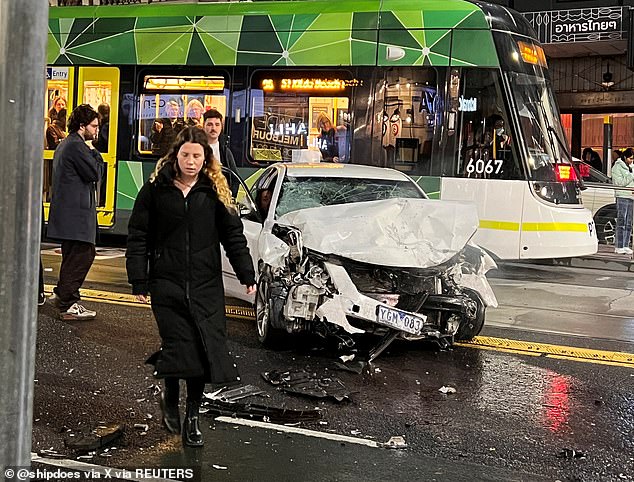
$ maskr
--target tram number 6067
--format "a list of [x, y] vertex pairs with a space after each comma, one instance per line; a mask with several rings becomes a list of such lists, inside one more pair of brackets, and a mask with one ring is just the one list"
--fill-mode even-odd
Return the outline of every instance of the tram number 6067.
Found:
[[470, 158], [465, 168], [466, 174], [498, 174], [502, 171], [503, 160], [499, 159], [493, 159], [485, 160], [481, 159], [475, 160], [472, 158]]

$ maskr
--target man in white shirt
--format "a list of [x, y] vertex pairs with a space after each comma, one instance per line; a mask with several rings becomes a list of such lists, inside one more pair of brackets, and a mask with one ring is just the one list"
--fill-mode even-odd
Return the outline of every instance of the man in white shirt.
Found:
[[[238, 172], [234, 157], [229, 147], [222, 143], [220, 138], [223, 128], [223, 117], [221, 113], [215, 109], [209, 109], [203, 115], [203, 127], [207, 135], [208, 141], [212, 149], [214, 158], [219, 160], [222, 165], [229, 169], [238, 176]], [[239, 187], [236, 183], [229, 181], [234, 197]]]

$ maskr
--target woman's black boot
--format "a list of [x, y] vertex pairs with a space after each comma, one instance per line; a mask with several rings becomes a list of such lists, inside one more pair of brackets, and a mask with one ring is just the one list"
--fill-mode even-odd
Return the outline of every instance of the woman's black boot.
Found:
[[181, 433], [181, 424], [180, 413], [178, 404], [179, 400], [179, 383], [178, 379], [165, 379], [165, 388], [160, 397], [160, 404], [162, 412], [162, 422], [169, 432], [176, 434]]
[[186, 417], [183, 426], [182, 437], [183, 435], [183, 442], [186, 446], [193, 447], [202, 447], [204, 444], [202, 433], [200, 430], [199, 419], [199, 415], [200, 401], [191, 401], [187, 400]]

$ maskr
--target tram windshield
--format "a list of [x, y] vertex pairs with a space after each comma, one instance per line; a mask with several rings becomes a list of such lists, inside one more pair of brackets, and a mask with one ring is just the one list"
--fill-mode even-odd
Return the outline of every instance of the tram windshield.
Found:
[[550, 89], [544, 77], [522, 73], [512, 72], [508, 74], [518, 112], [521, 127], [528, 151], [528, 157], [527, 162], [532, 178], [536, 180], [552, 180], [553, 164], [560, 163], [569, 164], [569, 157], [559, 119], [558, 109]]

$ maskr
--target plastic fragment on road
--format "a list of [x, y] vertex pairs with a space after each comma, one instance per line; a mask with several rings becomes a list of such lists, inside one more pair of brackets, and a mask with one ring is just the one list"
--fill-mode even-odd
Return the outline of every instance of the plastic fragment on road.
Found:
[[258, 404], [235, 402], [225, 402], [221, 400], [204, 400], [201, 407], [206, 411], [202, 412], [213, 416], [223, 416], [236, 417], [248, 419], [259, 420], [266, 422], [287, 424], [291, 423], [315, 421], [320, 420], [322, 415], [320, 411], [312, 409], [302, 410], [298, 410], [274, 407]]
[[88, 451], [100, 449], [105, 447], [123, 435], [123, 425], [115, 423], [105, 423], [99, 425], [88, 433], [86, 434], [77, 434], [77, 436], [71, 439], [67, 439], [65, 442], [66, 447], [74, 450], [87, 452]]
[[438, 391], [445, 394], [452, 393], [456, 393], [456, 389], [452, 387], [448, 386], [442, 386]]
[[147, 432], [149, 428], [150, 427], [146, 424], [140, 424], [136, 423], [138, 424], [134, 424], [134, 428], [143, 432]]
[[63, 454], [51, 449], [45, 449], [38, 452], [38, 456], [45, 458], [59, 459], [63, 459], [67, 458], [67, 454]]
[[348, 362], [346, 363], [334, 362], [334, 367], [339, 370], [346, 371], [357, 374], [361, 374], [366, 368], [368, 364], [363, 361], [358, 360], [356, 361]]
[[585, 452], [584, 452], [569, 448], [564, 448], [557, 456], [558, 458], [571, 459], [586, 459], [587, 455]]
[[318, 377], [316, 373], [309, 373], [304, 370], [282, 372], [274, 370], [269, 372], [263, 372], [261, 375], [265, 380], [275, 386], [279, 386], [284, 391], [288, 393], [316, 398], [325, 398], [332, 397], [336, 402], [350, 401], [349, 393], [343, 382], [339, 379], [335, 377]]
[[228, 468], [228, 467], [215, 464], [214, 464], [211, 466], [215, 469], [222, 470], [227, 470]]
[[350, 354], [352, 355], [342, 355], [339, 357], [343, 363], [346, 363], [353, 360], [355, 358], [355, 354]]
[[250, 384], [228, 390], [224, 387], [213, 392], [204, 394], [205, 398], [212, 400], [219, 400], [227, 402], [235, 401], [249, 396], [260, 395], [264, 393], [262, 389]]
[[394, 449], [402, 449], [407, 448], [407, 444], [403, 436], [392, 436], [386, 443], [382, 443], [378, 444], [380, 447]]

